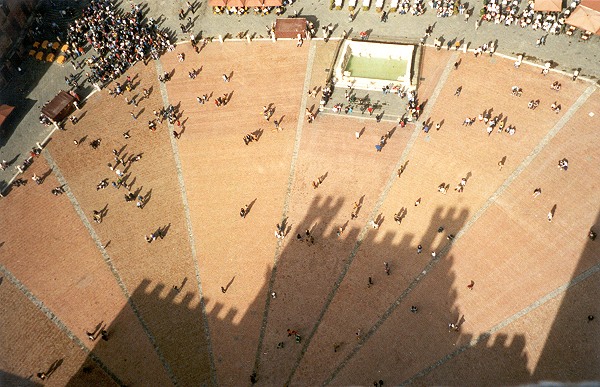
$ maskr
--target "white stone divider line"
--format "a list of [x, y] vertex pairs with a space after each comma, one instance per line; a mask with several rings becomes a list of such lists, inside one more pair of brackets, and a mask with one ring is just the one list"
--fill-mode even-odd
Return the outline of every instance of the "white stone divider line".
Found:
[[[188, 238], [190, 245], [195, 273], [200, 299], [203, 321], [202, 321], [209, 354], [210, 365], [211, 381], [214, 386], [218, 385], [216, 368], [215, 364], [209, 325], [207, 316], [205, 300], [203, 294], [201, 277], [198, 262], [198, 254], [196, 248], [195, 238], [193, 230], [187, 193], [183, 176], [181, 161], [178, 150], [177, 140], [172, 134], [174, 128], [172, 124], [167, 121], [174, 160], [175, 162], [179, 187], [181, 193], [186, 222]], [[160, 90], [164, 108], [168, 108], [169, 103], [168, 95], [165, 83], [160, 82]], [[157, 74], [161, 74], [164, 72], [160, 59], [155, 61], [155, 65], [157, 70]]]
[[[55, 125], [49, 134], [40, 142], [36, 143], [36, 144], [39, 148], [43, 148], [48, 142], [49, 140], [52, 136], [58, 129]], [[21, 173], [17, 171], [7, 183], [7, 185], [0, 191], [0, 195], [9, 188], [14, 181]], [[98, 90], [94, 88], [83, 100], [84, 102], [88, 99], [98, 91]]]
[[[296, 166], [299, 153], [302, 133], [304, 122], [304, 113], [306, 109], [308, 92], [310, 86], [314, 61], [316, 53], [316, 43], [311, 40], [310, 45], [302, 94], [301, 105], [299, 111], [294, 146], [293, 150], [285, 195], [281, 220], [282, 224], [287, 217], [296, 170]], [[272, 297], [273, 288], [277, 273], [278, 261], [281, 253], [282, 241], [278, 240], [275, 251], [274, 256], [273, 266], [269, 280], [268, 287], [262, 321], [254, 365], [254, 372], [257, 374], [260, 366], [260, 359], [263, 349], [263, 344], [265, 333], [268, 323], [269, 309]]]
[[531, 152], [504, 182], [488, 199], [460, 230], [456, 233], [455, 237], [451, 242], [447, 243], [425, 267], [422, 271], [411, 283], [408, 287], [364, 336], [364, 338], [344, 359], [324, 383], [324, 385], [331, 383], [337, 375], [348, 363], [355, 354], [359, 351], [362, 346], [377, 330], [400, 304], [405, 297], [418, 285], [428, 272], [432, 270], [439, 260], [447, 254], [453, 244], [457, 242], [487, 210], [508, 187], [524, 170], [556, 135], [587, 100], [597, 88], [591, 84], [565, 114], [546, 135]]
[[562, 285], [511, 316], [503, 320], [489, 330], [483, 333], [463, 346], [450, 353], [431, 365], [420, 371], [410, 378], [402, 382], [400, 385], [410, 385], [416, 382], [417, 379], [425, 376], [436, 368], [446, 363], [467, 350], [474, 347], [479, 343], [522, 317], [534, 311], [548, 302], [563, 294], [568, 290], [600, 271], [600, 263], [599, 263], [580, 274], [568, 282]]
[[[322, 320], [346, 275], [364, 239], [371, 228], [370, 223], [375, 218], [388, 195], [395, 181], [399, 178], [397, 172], [400, 167], [404, 164], [418, 137], [421, 130], [419, 123], [415, 121], [415, 127], [409, 140], [404, 150], [395, 166], [366, 223], [357, 238], [357, 241], [326, 300], [315, 325], [309, 334], [304, 338], [302, 349], [297, 359], [290, 375], [286, 381], [289, 386], [293, 377], [309, 346], [312, 339], [319, 327]], [[438, 97], [451, 72], [451, 67], [449, 64], [455, 61], [457, 54], [454, 54], [450, 59], [436, 86], [433, 93], [428, 102], [422, 116], [427, 112], [428, 114]]]
[[79, 216], [83, 224], [89, 232], [92, 239], [98, 248], [105, 262], [109, 268], [128, 303], [136, 317], [137, 317], [144, 332], [150, 341], [157, 355], [162, 363], [164, 368], [174, 384], [177, 385], [177, 380], [170, 366], [164, 357], [157, 344], [156, 340], [142, 316], [136, 304], [133, 300], [114, 263], [108, 254], [102, 242], [96, 233], [66, 181], [60, 169], [53, 159], [48, 149], [45, 149], [42, 154], [50, 166], [58, 181], [64, 188], [64, 192], [71, 202], [74, 209]]
[[79, 337], [70, 330], [63, 321], [38, 298], [17, 278], [3, 265], [0, 262], [0, 272], [40, 311], [64, 334], [105, 372], [111, 377], [116, 384], [120, 385], [124, 385], [117, 375], [112, 372], [96, 354], [87, 347]]

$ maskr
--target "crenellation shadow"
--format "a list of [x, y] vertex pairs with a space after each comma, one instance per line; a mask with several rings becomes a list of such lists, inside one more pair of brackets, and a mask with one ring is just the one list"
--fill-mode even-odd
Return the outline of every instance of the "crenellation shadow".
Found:
[[[475, 335], [466, 331], [469, 316], [456, 305], [457, 279], [453, 271], [452, 240], [436, 239], [440, 225], [454, 234], [465, 225], [469, 215], [468, 210], [457, 208], [435, 208], [423, 235], [395, 229], [369, 231], [361, 242], [357, 242], [366, 221], [349, 221], [341, 238], [336, 235], [335, 220], [346, 202], [343, 198], [315, 196], [306, 215], [292, 227], [291, 235], [302, 234], [308, 229], [315, 238], [314, 244], [287, 238], [278, 260], [273, 287], [268, 287], [273, 268], [265, 268], [262, 288], [248, 310], [260, 310], [268, 299], [269, 311], [260, 353], [264, 352], [247, 375], [236, 375], [236, 379], [246, 379], [253, 371], [258, 385], [284, 384], [290, 380], [299, 383], [317, 384], [334, 380], [352, 365], [352, 360], [369, 355], [382, 335], [390, 345], [379, 352], [384, 358], [413, 370], [408, 378], [397, 369], [389, 369], [380, 377], [391, 383], [411, 381], [430, 383], [456, 383], [465, 385], [525, 383], [550, 377], [561, 381], [560, 375], [552, 366], [546, 367], [547, 350], [559, 351], [569, 337], [567, 328], [555, 339], [551, 335], [536, 371], [532, 376], [527, 367], [526, 340], [524, 335], [488, 334]], [[185, 280], [178, 289], [146, 279], [132, 292], [131, 299], [148, 309], [161, 311], [161, 324], [173, 333], [172, 343], [183, 353], [189, 350], [201, 355], [203, 362], [193, 362], [178, 356], [178, 371], [188, 376], [187, 382], [212, 384], [211, 363], [203, 323], [183, 327], [180, 321], [203, 320], [197, 291], [190, 289], [184, 295], [180, 292]], [[240, 311], [227, 305], [225, 301], [212, 301], [208, 317], [214, 324], [210, 329], [236, 336], [247, 329], [246, 316], [238, 317]], [[449, 366], [419, 369], [429, 363], [405, 364], [405, 353], [416, 344], [423, 352], [443, 345]], [[123, 323], [118, 316], [106, 327], [112, 338], [95, 346], [91, 352], [100, 359], [107, 355], [104, 346], [118, 345], [118, 331]], [[68, 385], [77, 385], [91, 373], [104, 371], [93, 361], [87, 361]], [[447, 305], [437, 312], [459, 326], [459, 333], [449, 332], [443, 321], [432, 324], [428, 311], [438, 309], [442, 305]], [[416, 254], [417, 243], [439, 252], [443, 257]], [[286, 328], [299, 331], [300, 343], [287, 342]], [[369, 385], [374, 375], [366, 374], [354, 383]], [[591, 240], [583, 254], [598, 254]], [[557, 323], [573, 325], [572, 319], [557, 317]], [[429, 279], [418, 279], [425, 266], [430, 273]], [[565, 308], [569, 316], [574, 313], [573, 299]], [[168, 343], [160, 342], [160, 351], [170, 351]], [[455, 367], [454, 361], [460, 361], [468, 367]], [[421, 333], [409, 339], [407, 332]], [[189, 342], [189, 348], [181, 348], [182, 342]], [[419, 311], [411, 313], [410, 308], [413, 304]], [[384, 269], [384, 262], [389, 265], [389, 275]], [[204, 298], [201, 303], [208, 304], [211, 300]], [[270, 291], [276, 292], [277, 298], [271, 296]], [[286, 219], [286, 227], [293, 225]]]

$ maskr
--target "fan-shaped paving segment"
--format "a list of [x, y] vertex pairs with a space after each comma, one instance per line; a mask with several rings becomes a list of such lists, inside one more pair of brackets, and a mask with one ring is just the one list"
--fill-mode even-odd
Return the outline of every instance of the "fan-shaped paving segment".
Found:
[[[176, 51], [161, 58], [161, 66], [166, 72], [174, 69], [175, 75], [167, 85], [169, 103], [181, 105], [185, 132], [177, 142], [200, 269], [202, 275], [213, 348], [220, 384], [235, 385], [246, 383], [253, 369], [263, 315], [265, 292], [264, 286], [273, 263], [277, 240], [274, 236], [275, 225], [281, 220], [293, 149], [310, 45], [297, 49], [292, 41], [275, 44], [268, 42], [209, 44], [197, 55], [188, 44], [179, 46]], [[243, 140], [245, 135], [260, 130], [259, 140], [246, 145]], [[271, 106], [275, 111], [269, 122], [263, 118], [263, 106]], [[228, 101], [225, 106], [217, 107], [213, 101], [226, 93]], [[210, 100], [204, 105], [198, 103], [195, 97], [210, 94]], [[251, 206], [247, 216], [241, 219], [239, 212], [246, 204]], [[188, 71], [202, 68], [196, 79], [189, 79]], [[179, 62], [177, 56], [180, 52], [185, 54], [185, 61]], [[280, 123], [281, 131], [275, 129], [275, 119]], [[223, 81], [222, 74], [229, 76], [229, 82]], [[228, 287], [225, 294], [220, 287]]]
[[[227, 42], [222, 45], [214, 42], [197, 55], [184, 44], [162, 58], [158, 68], [176, 71], [164, 94], [159, 91], [154, 64], [136, 66], [130, 74], [142, 82], [129, 96], [152, 84], [152, 95], [136, 108], [101, 91], [88, 100], [82, 122], [54, 135], [48, 149], [86, 215], [108, 203], [109, 211], [101, 225], [92, 224], [117, 273], [111, 280], [127, 289], [138, 316], [130, 323], [126, 306], [111, 326], [117, 336], [121, 322], [140, 326], [134, 337], [156, 346], [153, 356], [163, 362], [156, 369], [182, 384], [211, 383], [211, 377], [224, 385], [245, 384], [256, 363], [259, 383], [331, 384], [369, 384], [380, 378], [390, 384], [418, 380], [451, 356], [467, 354], [456, 349], [501, 324], [521, 324], [511, 318], [597, 262], [597, 253], [579, 254], [589, 225], [594, 225], [596, 172], [588, 173], [598, 161], [592, 132], [581, 132], [581, 127], [593, 127], [597, 118], [585, 116], [599, 104], [595, 93], [582, 105], [589, 94], [586, 84], [555, 75], [544, 77], [526, 65], [515, 71], [510, 60], [469, 57], [443, 51], [425, 53], [421, 100], [429, 99], [424, 119], [445, 120], [441, 128], [425, 135], [412, 125], [396, 130], [380, 154], [373, 147], [393, 124], [322, 114], [313, 124], [299, 123], [306, 102], [305, 88], [320, 85], [332, 47], [313, 42], [299, 49], [291, 42]], [[95, 191], [95, 184], [104, 177], [116, 178], [104, 165], [113, 158], [110, 150], [128, 142], [124, 152], [145, 155], [129, 168], [143, 194], [152, 187], [151, 200], [142, 211], [123, 201], [123, 188]], [[502, 335], [492, 347], [495, 356], [505, 348], [509, 377], [497, 380], [531, 381], [551, 375], [524, 362], [528, 335], [517, 334], [502, 345]], [[173, 139], [166, 124], [153, 133], [145, 127], [153, 109], [163, 106], [166, 101], [178, 106], [186, 129], [179, 140]], [[482, 123], [463, 128], [462, 120], [492, 106], [518, 128], [515, 136], [494, 132], [488, 137]], [[215, 97], [234, 91], [228, 106], [199, 105], [194, 97], [213, 91]], [[261, 117], [263, 104], [275, 103], [275, 118], [285, 115], [282, 132], [272, 132], [273, 125]], [[334, 232], [350, 218], [352, 203], [366, 195], [358, 220], [350, 221], [340, 238]], [[268, 58], [274, 62], [274, 74], [285, 73], [285, 81], [278, 82], [253, 65]], [[295, 233], [316, 224], [315, 246], [294, 241]], [[546, 220], [545, 194], [561, 198], [553, 223]], [[171, 222], [166, 238], [147, 245], [142, 236]], [[552, 355], [564, 340], [549, 338], [550, 347], [532, 355], [552, 364]], [[292, 231], [280, 245], [272, 232], [285, 215]], [[197, 278], [202, 280], [211, 342], [207, 343]], [[242, 136], [261, 127], [267, 130], [259, 141], [244, 146]], [[433, 61], [451, 66], [455, 55], [463, 60], [458, 70], [447, 71], [447, 80]], [[539, 178], [544, 192], [535, 203], [544, 210], [532, 209], [531, 191]], [[365, 228], [369, 217], [380, 213], [386, 218], [378, 230]], [[447, 332], [447, 324], [465, 314], [460, 333]], [[408, 167], [397, 181], [394, 173], [406, 151]], [[186, 219], [189, 212], [198, 269], [194, 263]], [[239, 208], [257, 198], [246, 220], [238, 217]], [[409, 210], [401, 225], [393, 223], [393, 215], [403, 206]], [[470, 171], [471, 175], [463, 194], [451, 190]], [[570, 158], [569, 172], [558, 171], [555, 161], [562, 157]], [[324, 172], [330, 172], [317, 190], [311, 188], [311, 182]], [[547, 109], [555, 95], [562, 108], [560, 115]], [[527, 101], [537, 97], [543, 101], [536, 111], [527, 110]], [[300, 345], [287, 336], [286, 328], [300, 330]], [[85, 144], [97, 136], [104, 140], [96, 152]], [[521, 98], [509, 95], [513, 83], [525, 89]], [[277, 297], [265, 306], [272, 277]], [[548, 88], [554, 79], [564, 83], [559, 94]], [[204, 66], [196, 80], [189, 80], [187, 71]], [[442, 181], [451, 185], [446, 196], [435, 190]], [[231, 82], [224, 83], [220, 76], [234, 70]], [[88, 139], [77, 148], [71, 142], [86, 135]], [[355, 140], [354, 131], [367, 127], [361, 139]], [[390, 277], [385, 275], [383, 261], [391, 263]], [[464, 85], [461, 97], [452, 96], [458, 85]], [[459, 235], [451, 249], [447, 234]], [[17, 275], [27, 284], [32, 271]], [[585, 365], [576, 373], [594, 376]], [[176, 62], [178, 52], [186, 52], [185, 62]], [[182, 292], [171, 289], [187, 278]], [[142, 113], [136, 122], [128, 113], [132, 110]], [[131, 128], [132, 139], [125, 140], [121, 134]], [[465, 287], [471, 279], [477, 281], [472, 292]], [[440, 253], [439, 261], [428, 255], [432, 249]], [[410, 304], [419, 306], [418, 314], [409, 313]], [[212, 348], [216, 373], [210, 374]], [[23, 199], [16, 188], [8, 197]], [[415, 248], [421, 242], [424, 252], [417, 256]], [[496, 163], [507, 155], [502, 171]], [[581, 194], [586, 199], [563, 202]], [[181, 160], [182, 174], [178, 176], [177, 159]], [[543, 318], [554, 320], [553, 310]], [[278, 270], [271, 272], [274, 257]], [[110, 370], [120, 376], [118, 365]], [[368, 277], [375, 283], [367, 289]], [[522, 260], [521, 252], [532, 253]], [[220, 291], [232, 281], [225, 294]]]
[[[451, 251], [452, 269], [437, 267], [401, 306], [405, 315], [386, 323], [371, 342], [360, 348], [359, 355], [347, 362], [332, 383], [348, 383], [369, 370], [379, 370], [386, 372], [397, 364], [411, 364], [411, 360], [399, 355], [408, 354], [412, 357], [424, 357], [440, 351], [438, 347], [424, 348], [428, 341], [411, 342], [403, 332], [414, 331], [406, 324], [412, 317], [408, 311], [408, 307], [440, 297], [428, 295], [425, 289], [436, 289], [442, 277], [452, 271], [458, 282], [451, 288], [456, 290], [456, 299], [448, 304], [457, 310], [445, 320], [440, 316], [430, 324], [441, 332], [447, 329], [447, 323], [454, 322], [462, 315], [466, 317], [456, 345], [463, 345], [501, 323], [511, 323], [515, 314], [529, 306], [582, 272], [597, 264], [598, 253], [583, 254], [588, 227], [594, 224], [598, 198], [588, 179], [599, 180], [589, 163], [596, 163], [600, 154], [589, 144], [590, 124], [593, 119], [589, 114], [598, 105], [596, 92], [582, 105], [590, 91], [583, 90], [577, 103], [571, 107], [574, 115], [563, 128], [559, 119], [549, 135], [559, 129], [558, 134], [548, 142], [544, 137], [530, 153], [536, 157], [530, 163], [516, 166], [500, 190], [500, 195], [483, 214], [456, 243]], [[392, 346], [398, 348], [396, 357], [387, 357], [374, 363], [370, 353], [396, 337], [400, 340]], [[536, 365], [522, 364], [521, 375], [518, 368], [511, 369], [512, 377], [521, 382], [530, 381], [516, 376], [533, 374]], [[567, 207], [549, 223], [546, 214], [557, 201]], [[565, 172], [556, 168], [557, 159], [566, 157], [577, 166]], [[396, 383], [403, 382], [401, 375], [417, 374], [418, 370], [408, 367], [407, 371], [388, 377]], [[565, 204], [566, 190], [582, 196]], [[489, 173], [499, 174], [498, 165], [480, 166]], [[542, 196], [532, 199], [533, 188], [542, 187]], [[437, 361], [422, 361], [421, 366], [424, 371]], [[475, 279], [476, 284], [472, 292], [465, 286]], [[441, 345], [447, 341], [446, 334], [441, 333]], [[469, 193], [470, 183], [466, 186], [464, 194]], [[579, 268], [573, 272], [579, 258]], [[485, 208], [482, 202], [475, 207]], [[411, 348], [419, 348], [418, 354]], [[444, 160], [438, 155], [435, 160]], [[398, 330], [401, 325], [406, 331]], [[585, 373], [584, 367], [578, 372]], [[483, 186], [491, 186], [484, 181]]]
[[[48, 148], [90, 222], [94, 210], [108, 209], [102, 223], [93, 226], [103, 244], [108, 244], [107, 250], [121, 279], [149, 330], [149, 335], [157, 347], [165, 368], [172, 370], [173, 379], [185, 385], [210, 381], [210, 361], [205, 335], [196, 273], [192, 257], [176, 170], [166, 125], [153, 132], [148, 129], [148, 121], [154, 118], [152, 111], [163, 107], [155, 67], [139, 63], [126, 74], [131, 76], [135, 89], [123, 96], [111, 97], [106, 89], [92, 96], [83, 108], [87, 114], [75, 125], [68, 124], [66, 133], [54, 136]], [[97, 190], [96, 185], [106, 177], [109, 183], [117, 180], [116, 169], [124, 173], [124, 184], [132, 184], [131, 192], [144, 197], [143, 209], [136, 208], [136, 201], [126, 202], [124, 196], [129, 192], [125, 187], [115, 188], [110, 185], [105, 189]], [[111, 172], [106, 163], [115, 164], [114, 148], [126, 162], [131, 156], [142, 155], [141, 159], [127, 164], [125, 169], [121, 163]], [[165, 229], [165, 237], [148, 244], [143, 237], [160, 229]], [[88, 143], [99, 138], [103, 141], [97, 150], [92, 150]], [[138, 107], [126, 103], [125, 96], [130, 99], [136, 95], [139, 102]], [[149, 98], [141, 100], [143, 87], [150, 91]], [[187, 277], [186, 283], [179, 293], [173, 289], [174, 285], [180, 286]], [[87, 138], [78, 146], [73, 145], [73, 139]], [[131, 137], [125, 140], [123, 133], [128, 131]], [[162, 305], [157, 299], [166, 300]], [[130, 117], [133, 111], [137, 119]]]
[[[521, 86], [528, 92], [521, 97], [511, 96], [510, 89], [515, 76], [509, 61], [497, 58], [490, 64], [483, 58], [462, 57], [460, 71], [452, 70], [431, 112], [423, 120], [431, 117], [433, 129], [427, 134], [421, 133], [408, 155], [408, 163], [405, 171], [388, 194], [381, 210], [387, 219], [376, 232], [379, 236], [372, 239], [375, 243], [363, 243], [347, 278], [348, 283], [342, 285], [323, 321], [323, 331], [315, 337], [315, 348], [309, 348], [298, 375], [299, 379], [314, 377], [313, 383], [318, 383], [327, 378], [324, 374], [319, 375], [316, 369], [326, 370], [331, 363], [324, 360], [330, 355], [331, 349], [325, 338], [338, 335], [337, 341], [343, 342], [359, 328], [366, 329], [375, 323], [387, 307], [420, 272], [431, 257], [430, 252], [438, 252], [448, 242], [446, 238], [449, 234], [456, 235], [466, 221], [482, 207], [512, 169], [505, 167], [500, 171], [497, 163], [506, 155], [507, 164], [517, 162], [530, 153], [556, 120], [556, 114], [547, 109], [538, 108], [534, 113], [527, 108], [528, 97], [549, 89], [548, 79], [530, 74], [527, 86]], [[471, 126], [462, 126], [465, 116], [476, 117], [482, 106], [494, 107], [493, 115], [501, 114], [508, 118], [506, 126], [515, 124], [518, 130], [514, 136], [495, 131], [489, 138], [482, 122]], [[373, 297], [382, 302], [378, 309], [368, 310], [375, 305], [370, 297], [365, 299], [356, 293], [356, 288], [365, 289], [368, 271], [372, 272], [374, 281], [382, 284], [385, 293]], [[569, 85], [570, 89], [560, 99], [572, 103], [586, 85]], [[395, 275], [406, 278], [406, 282], [391, 281], [391, 286], [383, 271], [383, 261], [389, 262]], [[401, 225], [394, 223], [392, 216], [403, 208], [407, 211]], [[463, 193], [457, 193], [453, 189], [464, 176], [469, 180]], [[391, 251], [382, 250], [378, 243], [389, 244], [383, 235], [399, 248]], [[444, 196], [435, 189], [443, 182], [449, 187], [449, 192]], [[453, 95], [457, 87], [463, 85], [463, 90], [459, 98]], [[425, 253], [417, 256], [416, 248], [421, 243]], [[434, 130], [434, 124], [444, 120], [439, 131]], [[533, 125], [540, 116], [544, 125]], [[493, 84], [495, 89], [486, 89], [485, 83]], [[342, 322], [355, 320], [354, 327]], [[397, 287], [387, 298], [390, 286]], [[419, 206], [413, 205], [420, 197], [422, 201]], [[365, 315], [366, 321], [361, 321], [357, 316]], [[441, 234], [437, 232], [439, 227], [445, 228]], [[373, 289], [360, 291], [378, 293]], [[488, 68], [494, 70], [485, 76]], [[563, 112], [568, 108], [563, 103]]]
[[[49, 191], [60, 184], [44, 159], [40, 157], [27, 172], [45, 176], [43, 185], [36, 185], [31, 179], [25, 187], [14, 189], [9, 196], [0, 202], [0, 210], [5, 221], [1, 223], [3, 239], [2, 254], [2, 265], [14, 276], [47, 308], [90, 350], [124, 383], [146, 380], [155, 380], [169, 383], [168, 377], [111, 272], [66, 195], [55, 197]], [[102, 321], [111, 332], [111, 345], [106, 345], [103, 341], [89, 342], [85, 330], [93, 331], [94, 327]], [[8, 333], [21, 330], [20, 326], [3, 322], [2, 326]], [[40, 329], [34, 334], [45, 339], [44, 329]], [[119, 324], [113, 325], [118, 316]], [[7, 314], [2, 313], [3, 318], [8, 318]]]
[[45, 372], [50, 375], [46, 384], [56, 386], [67, 385], [72, 376], [77, 373], [77, 368], [81, 365], [87, 368], [84, 374], [79, 375], [78, 382], [71, 385], [92, 384], [106, 386], [115, 386], [115, 382], [95, 363], [86, 359], [86, 353], [72, 341], [41, 311], [4, 275], [0, 290], [0, 314], [2, 318], [2, 329], [0, 329], [0, 350], [5, 355], [0, 358], [0, 382], [4, 385], [34, 386], [39, 385], [34, 378], [37, 372]]

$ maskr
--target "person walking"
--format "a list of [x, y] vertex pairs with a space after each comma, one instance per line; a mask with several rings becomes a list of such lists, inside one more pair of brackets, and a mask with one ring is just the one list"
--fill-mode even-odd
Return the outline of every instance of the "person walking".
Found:
[[500, 172], [503, 168], [505, 163], [505, 158], [501, 159], [498, 163], [499, 170]]

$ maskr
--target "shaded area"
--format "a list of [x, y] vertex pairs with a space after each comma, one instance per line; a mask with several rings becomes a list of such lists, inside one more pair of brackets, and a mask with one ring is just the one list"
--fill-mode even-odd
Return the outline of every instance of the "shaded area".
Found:
[[[598, 274], [594, 274], [595, 279], [590, 278], [586, 283], [578, 284], [568, 289], [565, 294], [546, 341], [543, 350], [532, 377], [534, 381], [551, 380], [578, 382], [593, 380], [600, 380], [600, 335], [597, 330], [600, 322], [600, 307], [597, 301], [597, 290], [599, 289], [600, 281]], [[591, 265], [597, 262], [600, 255], [599, 240], [593, 241], [589, 237], [574, 273], [575, 276], [589, 269]], [[597, 231], [600, 224], [600, 212], [591, 228]], [[590, 322], [586, 317], [591, 315], [597, 317]]]
[[28, 378], [24, 378], [14, 374], [6, 372], [0, 370], [0, 385], [5, 385], [9, 386], [9, 385], [26, 387], [35, 386], [41, 386], [44, 384], [37, 382], [32, 381]]
[[[160, 283], [154, 283], [149, 280], [145, 280], [131, 293], [131, 297], [148, 309], [160, 311], [162, 318], [160, 322], [154, 322], [161, 324], [169, 331], [174, 343], [164, 343], [169, 338], [163, 338], [159, 344], [159, 352], [161, 350], [160, 343], [163, 347], [169, 347], [180, 342], [180, 338], [189, 336], [187, 332], [191, 327], [184, 322], [192, 320], [197, 320], [197, 327], [201, 326], [199, 305], [191, 302], [197, 297], [197, 292], [186, 290], [183, 286], [177, 287]], [[202, 336], [198, 335], [190, 347], [181, 347], [177, 356], [169, 358], [170, 363], [175, 365], [176, 370], [186, 369], [184, 373], [178, 373], [178, 382], [184, 385], [211, 385], [210, 367], [208, 362], [196, 362], [196, 358], [206, 358], [208, 354], [207, 342]], [[118, 336], [126, 333], [123, 324], [128, 324], [127, 311], [119, 315], [106, 326], [108, 340], [103, 340], [100, 336], [96, 340], [96, 347], [118, 345]], [[80, 385], [86, 385], [94, 368], [93, 359], [88, 357], [88, 360], [70, 380], [69, 385], [73, 386]], [[190, 351], [198, 351], [200, 355], [190, 356]], [[130, 348], [121, 348], [121, 350], [127, 352]], [[93, 349], [91, 354], [96, 354], [97, 349]], [[177, 298], [181, 291], [182, 298]], [[139, 340], [147, 340], [144, 336]], [[131, 381], [134, 385], [138, 381]], [[113, 370], [119, 376], [117, 370]]]
[[[497, 332], [485, 333], [478, 337], [461, 337], [461, 343], [475, 338], [479, 341], [472, 347], [466, 345], [457, 349], [439, 362], [424, 370], [411, 381], [420, 384], [457, 384], [468, 385], [483, 384], [504, 385], [538, 383], [543, 381], [572, 382], [596, 381], [600, 379], [600, 374], [597, 365], [600, 358], [600, 337], [597, 332], [597, 320], [588, 321], [587, 315], [598, 316], [600, 309], [596, 300], [600, 277], [598, 270], [597, 259], [599, 251], [595, 241], [588, 240], [580, 257], [571, 286], [564, 292], [531, 310]], [[527, 337], [531, 337], [535, 342], [527, 343]], [[554, 315], [553, 321], [548, 321], [548, 317]], [[542, 348], [536, 348], [540, 343], [544, 343]], [[595, 225], [600, 221], [598, 216]]]
[[[438, 239], [440, 225], [444, 225], [448, 230], [457, 230], [463, 227], [469, 215], [467, 210], [439, 207], [434, 210], [423, 235], [415, 235], [413, 230], [399, 229], [400, 238], [396, 238], [395, 232], [369, 231], [338, 290], [301, 362], [292, 382], [305, 381], [311, 384], [321, 384], [332, 379], [342, 370], [350, 376], [344, 381], [334, 381], [333, 385], [351, 383], [370, 384], [368, 368], [374, 372], [387, 368], [385, 380], [396, 383], [400, 374], [409, 374], [411, 367], [435, 358], [445, 346], [439, 345], [447, 340], [449, 345], [454, 336], [438, 338], [437, 342], [423, 341], [423, 335], [428, 335], [431, 328], [426, 322], [434, 319], [457, 323], [460, 318], [460, 310], [455, 307], [454, 275], [450, 269], [452, 260], [446, 256], [451, 243], [446, 239]], [[428, 249], [420, 254], [416, 250], [420, 243]], [[418, 355], [408, 349], [416, 345], [419, 349]], [[361, 371], [355, 363], [366, 363]], [[416, 306], [418, 313], [410, 312], [411, 306]], [[402, 368], [392, 367], [393, 363], [403, 364]], [[359, 353], [361, 361], [351, 359]], [[411, 352], [410, 360], [403, 356]], [[384, 261], [390, 269], [388, 275]], [[430, 251], [437, 251], [435, 258]], [[371, 338], [375, 339], [375, 344], [370, 343]], [[441, 323], [442, 330], [448, 327]], [[376, 356], [378, 352], [386, 356]]]

